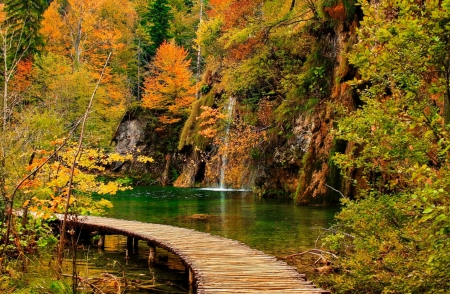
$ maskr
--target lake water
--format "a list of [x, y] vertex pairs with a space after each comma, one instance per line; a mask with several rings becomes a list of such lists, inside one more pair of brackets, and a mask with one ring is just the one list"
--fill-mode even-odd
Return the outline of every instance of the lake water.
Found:
[[275, 256], [284, 256], [313, 247], [316, 240], [322, 229], [329, 227], [338, 208], [308, 207], [297, 206], [291, 199], [261, 198], [248, 191], [223, 191], [200, 189], [164, 187], [136, 187], [132, 190], [121, 192], [113, 196], [105, 197], [113, 203], [114, 207], [109, 211], [108, 216], [115, 218], [165, 224], [192, 229], [213, 234], [240, 241], [254, 248]]
[[[105, 198], [111, 201], [114, 207], [108, 211], [108, 216], [115, 218], [165, 224], [192, 229], [240, 241], [253, 248], [274, 256], [281, 257], [313, 248], [317, 239], [323, 228], [329, 227], [338, 208], [308, 207], [297, 206], [291, 199], [260, 198], [248, 191], [224, 191], [201, 189], [162, 187], [136, 187], [132, 190], [124, 191], [112, 196], [96, 196], [96, 199]], [[178, 257], [159, 248], [157, 262], [149, 267], [147, 260], [149, 249], [145, 242], [140, 242], [138, 252], [129, 252], [126, 259], [126, 238], [122, 236], [107, 236], [104, 250], [98, 250], [96, 246], [88, 245], [78, 250], [77, 259], [77, 270], [80, 276], [102, 278], [109, 274], [119, 278], [125, 273], [130, 284], [140, 285], [147, 288], [136, 288], [126, 293], [193, 293], [187, 284], [187, 277], [182, 262]], [[64, 264], [66, 273], [71, 274], [70, 253]]]

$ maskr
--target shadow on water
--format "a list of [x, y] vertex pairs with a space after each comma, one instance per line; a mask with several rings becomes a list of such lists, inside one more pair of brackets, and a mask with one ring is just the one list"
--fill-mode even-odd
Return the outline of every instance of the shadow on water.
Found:
[[[145, 241], [140, 241], [138, 248], [126, 253], [127, 247], [127, 238], [119, 235], [106, 235], [105, 249], [99, 249], [92, 241], [80, 240], [77, 247], [76, 271], [79, 278], [78, 293], [93, 293], [94, 286], [96, 293], [120, 293], [124, 293], [126, 288], [126, 293], [182, 293], [186, 294], [193, 293], [188, 284], [188, 277], [181, 259], [177, 256], [160, 248], [157, 248], [156, 262], [148, 264], [149, 248]], [[31, 257], [30, 269], [27, 273], [25, 279], [32, 289], [43, 289], [48, 288], [53, 289], [53, 293], [66, 293], [70, 287], [65, 290], [52, 286], [56, 276], [55, 263], [56, 256], [54, 252], [43, 250], [38, 258]], [[72, 265], [72, 247], [67, 247], [63, 264], [63, 276], [67, 285], [71, 285]], [[48, 286], [43, 287], [44, 283]]]

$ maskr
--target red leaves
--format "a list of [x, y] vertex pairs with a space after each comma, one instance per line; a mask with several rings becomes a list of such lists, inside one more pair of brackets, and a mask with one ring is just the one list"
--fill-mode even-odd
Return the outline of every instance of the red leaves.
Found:
[[239, 1], [233, 1], [224, 12], [224, 16], [225, 24], [224, 29], [235, 28], [244, 28], [251, 17], [255, 15], [255, 13], [262, 2], [261, 0], [241, 0]]

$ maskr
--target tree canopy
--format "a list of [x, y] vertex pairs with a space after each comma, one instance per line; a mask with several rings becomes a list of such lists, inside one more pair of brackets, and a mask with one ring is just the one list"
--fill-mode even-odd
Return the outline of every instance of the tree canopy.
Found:
[[[164, 184], [170, 172], [175, 179], [182, 171], [189, 186], [217, 183], [219, 176], [231, 186], [254, 185], [261, 195], [287, 195], [302, 203], [312, 204], [321, 194], [320, 204], [342, 202], [342, 209], [322, 246], [337, 257], [333, 262], [334, 274], [322, 277], [322, 283], [336, 293], [444, 293], [449, 288], [450, 180], [450, 0], [428, 1], [280, 0], [125, 0], [7, 0], [0, 3], [0, 86], [1, 90], [0, 175], [0, 242], [0, 253], [12, 254], [9, 234], [14, 227], [12, 208], [29, 207], [39, 215], [47, 217], [66, 208], [76, 213], [99, 213], [109, 202], [94, 203], [90, 193], [113, 193], [121, 187], [117, 183], [100, 181], [99, 173], [112, 174], [114, 162], [132, 161], [142, 150], [116, 155], [111, 144], [120, 125], [136, 118], [141, 121], [146, 152], [156, 154], [164, 170]], [[222, 175], [219, 171], [226, 161], [228, 169]], [[177, 161], [176, 169], [171, 167], [171, 159]], [[139, 160], [146, 164], [153, 160], [143, 158]], [[83, 132], [77, 128], [84, 119]], [[304, 194], [312, 196], [302, 202]], [[327, 201], [332, 192], [334, 201]]]

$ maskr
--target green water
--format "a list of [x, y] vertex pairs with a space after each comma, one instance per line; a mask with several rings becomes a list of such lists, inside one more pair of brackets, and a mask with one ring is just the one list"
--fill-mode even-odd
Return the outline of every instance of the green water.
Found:
[[[288, 199], [262, 199], [250, 192], [242, 191], [218, 191], [195, 189], [185, 189], [169, 187], [135, 187], [135, 189], [104, 197], [113, 203], [114, 207], [108, 211], [109, 216], [115, 218], [165, 224], [192, 229], [237, 240], [273, 256], [282, 257], [314, 247], [317, 239], [323, 228], [329, 227], [338, 208], [302, 207], [298, 206]], [[126, 293], [194, 293], [189, 287], [185, 269], [179, 257], [158, 248], [156, 263], [149, 265], [147, 261], [149, 252], [146, 242], [139, 242], [139, 250], [127, 253], [126, 237], [116, 235], [106, 236], [105, 249], [98, 249], [93, 240], [77, 247], [77, 272], [79, 276], [89, 278], [91, 282], [105, 279], [105, 273], [119, 278], [125, 275], [130, 286]], [[50, 256], [46, 258], [42, 257], [37, 260], [36, 270], [30, 271], [28, 278], [37, 284], [36, 289], [40, 289], [44, 277], [51, 281], [55, 274], [50, 262], [55, 258]], [[68, 247], [63, 267], [66, 276], [72, 275], [72, 255]], [[100, 283], [98, 287], [105, 287], [110, 281]], [[142, 289], [135, 285], [143, 285], [152, 289]], [[70, 286], [70, 277], [66, 281]], [[96, 196], [99, 200], [102, 196]]]
[[115, 218], [165, 224], [192, 229], [237, 240], [266, 253], [280, 257], [314, 247], [316, 240], [322, 229], [329, 227], [338, 208], [302, 207], [295, 205], [291, 199], [260, 198], [248, 191], [219, 191], [185, 188], [161, 187], [136, 187], [132, 190], [121, 192], [116, 195], [105, 197], [115, 205], [109, 212], [109, 216]]

